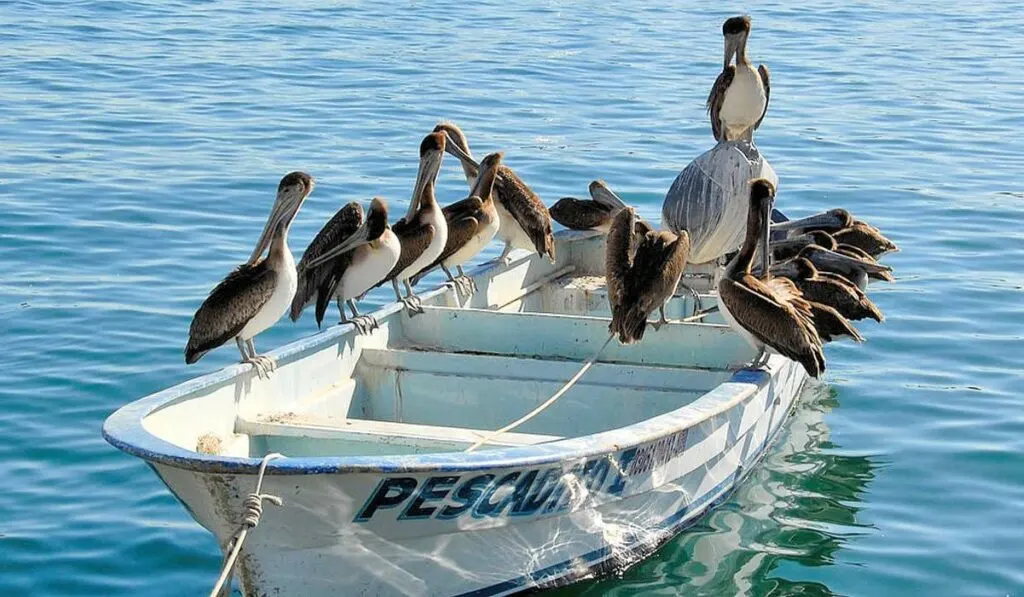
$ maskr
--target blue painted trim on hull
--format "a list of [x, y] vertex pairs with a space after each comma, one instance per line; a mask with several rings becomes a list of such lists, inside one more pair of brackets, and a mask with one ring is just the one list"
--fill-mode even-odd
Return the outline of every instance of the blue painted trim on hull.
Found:
[[[766, 438], [749, 462], [740, 464], [738, 469], [700, 498], [666, 518], [654, 527], [655, 536], [650, 540], [641, 539], [623, 550], [619, 557], [626, 559], [632, 554], [655, 551], [699, 520], [702, 516], [728, 499], [732, 492], [764, 457], [770, 447], [778, 437], [797, 402], [795, 398], [784, 418], [770, 436]], [[576, 558], [564, 561], [519, 577], [490, 586], [459, 594], [453, 597], [491, 597], [499, 595], [510, 595], [509, 591], [520, 590], [513, 594], [523, 594], [568, 585], [590, 576], [595, 569], [599, 568], [612, 553], [611, 546], [605, 546]], [[562, 576], [564, 572], [580, 566], [587, 567], [579, 573]], [[804, 389], [802, 383], [796, 396]], [[695, 512], [693, 516], [687, 518], [688, 514]]]

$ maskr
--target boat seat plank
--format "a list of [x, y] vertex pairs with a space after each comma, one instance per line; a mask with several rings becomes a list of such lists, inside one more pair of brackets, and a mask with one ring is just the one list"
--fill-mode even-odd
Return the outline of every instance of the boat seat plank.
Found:
[[[404, 343], [398, 346], [450, 351], [567, 359], [582, 361], [592, 356], [608, 338], [608, 320], [601, 318], [542, 313], [498, 313], [486, 310], [424, 307], [425, 312], [403, 321]], [[741, 366], [755, 356], [751, 347], [725, 324], [670, 323], [657, 330], [649, 329], [642, 342], [627, 347], [612, 341], [599, 361], [673, 367], [685, 362], [690, 367], [708, 369], [727, 369]]]
[[[604, 276], [571, 276], [558, 279], [547, 285], [537, 294], [537, 300], [526, 301], [520, 311], [529, 311], [600, 317], [610, 319], [611, 315], [608, 299], [606, 282]], [[670, 320], [678, 320], [693, 314], [695, 305], [694, 297], [684, 288], [679, 287], [674, 295], [665, 305], [666, 317]], [[701, 293], [698, 305], [703, 310], [717, 305], [717, 295], [705, 293]], [[708, 315], [702, 322], [725, 324], [722, 314], [716, 312]], [[658, 313], [654, 311], [648, 320], [657, 321]], [[683, 283], [693, 283], [693, 280], [686, 279]]]
[[[360, 439], [371, 442], [432, 447], [443, 445], [459, 446], [472, 444], [488, 435], [492, 431], [465, 428], [319, 416], [288, 412], [284, 413], [266, 413], [254, 419], [240, 418], [236, 420], [236, 432], [241, 434], [332, 439]], [[496, 438], [488, 445], [501, 446], [517, 446], [532, 445], [555, 441], [563, 437], [552, 435], [509, 432]]]
[[[497, 355], [393, 349], [363, 349], [360, 365], [403, 371], [412, 371], [444, 375], [485, 377], [512, 380], [564, 383], [579, 370], [579, 363], [565, 360], [549, 360], [509, 355]], [[646, 365], [641, 366], [612, 363], [596, 363], [577, 386], [595, 386], [642, 390], [682, 392], [705, 392], [728, 380], [731, 375], [729, 371]]]

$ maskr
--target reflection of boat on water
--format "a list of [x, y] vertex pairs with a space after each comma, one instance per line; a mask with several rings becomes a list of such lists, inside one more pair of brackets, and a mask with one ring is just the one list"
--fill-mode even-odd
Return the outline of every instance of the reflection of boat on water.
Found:
[[[808, 384], [797, 403], [796, 409], [764, 461], [740, 484], [728, 501], [657, 553], [614, 580], [616, 588], [630, 594], [631, 585], [641, 586], [655, 595], [660, 587], [684, 594], [730, 595], [758, 595], [767, 594], [834, 595], [833, 591], [819, 581], [793, 577], [794, 566], [779, 567], [786, 563], [812, 568], [834, 564], [840, 549], [851, 537], [863, 533], [866, 525], [857, 521], [862, 496], [875, 474], [876, 463], [869, 457], [837, 454], [824, 416], [838, 405], [834, 389], [822, 384]], [[605, 583], [599, 580], [588, 587], [581, 586], [545, 594], [554, 597], [604, 594]]]

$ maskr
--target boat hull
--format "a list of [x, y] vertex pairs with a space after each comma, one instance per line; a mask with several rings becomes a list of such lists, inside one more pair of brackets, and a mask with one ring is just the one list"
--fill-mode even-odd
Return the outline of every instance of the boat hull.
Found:
[[[708, 416], [695, 420], [692, 413], [672, 412], [652, 420], [651, 433], [637, 434], [644, 440], [626, 444], [611, 436], [575, 455], [534, 446], [520, 463], [493, 466], [439, 462], [431, 471], [346, 471], [267, 475], [263, 491], [283, 498], [283, 508], [267, 507], [259, 527], [249, 535], [236, 571], [247, 595], [484, 596], [508, 595], [539, 588], [567, 584], [600, 572], [622, 569], [670, 539], [720, 502], [767, 449], [790, 411], [806, 377], [793, 362], [774, 356], [765, 371], [740, 371], [721, 390], [722, 403], [707, 401]], [[154, 469], [198, 521], [224, 546], [237, 529], [242, 498], [255, 487], [255, 474], [204, 473], [167, 464], [154, 464]]]

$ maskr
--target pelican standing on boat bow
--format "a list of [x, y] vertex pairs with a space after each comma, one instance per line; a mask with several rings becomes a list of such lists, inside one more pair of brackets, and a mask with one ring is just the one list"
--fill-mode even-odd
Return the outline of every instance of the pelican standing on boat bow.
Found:
[[319, 328], [331, 299], [336, 299], [341, 323], [348, 323], [342, 304], [347, 302], [353, 314], [351, 322], [360, 334], [365, 334], [377, 326], [373, 317], [359, 314], [355, 301], [384, 278], [398, 261], [401, 248], [399, 241], [388, 224], [388, 208], [384, 198], [376, 197], [371, 201], [369, 214], [364, 220], [362, 207], [355, 201], [340, 209], [316, 236], [304, 253], [298, 267], [299, 287], [291, 306], [291, 320], [296, 321], [306, 305], [315, 302], [315, 317]]
[[[302, 172], [293, 172], [286, 175], [280, 182], [275, 203], [259, 239], [248, 261], [232, 272], [212, 290], [194, 315], [185, 352], [186, 364], [195, 363], [205, 354], [234, 338], [244, 363], [251, 364], [259, 376], [264, 377], [277, 366], [273, 360], [256, 352], [253, 337], [270, 327], [287, 311], [297, 289], [297, 274], [294, 259], [287, 245], [287, 233], [294, 218], [305, 199], [313, 191], [314, 183], [312, 177]], [[267, 258], [260, 259], [264, 251], [270, 248]]]
[[[768, 68], [762, 64], [755, 69], [746, 54], [747, 41], [751, 28], [751, 20], [749, 16], [727, 18], [723, 25], [724, 47], [724, 69], [714, 83], [706, 104], [714, 136], [718, 142], [741, 139], [752, 142], [753, 131], [759, 127], [766, 113], [770, 97], [770, 74]], [[736, 57], [736, 65], [731, 64], [732, 55]]]
[[[448, 231], [445, 217], [435, 198], [435, 182], [440, 169], [446, 145], [446, 135], [441, 132], [433, 132], [424, 138], [420, 146], [420, 162], [413, 193], [407, 214], [391, 227], [401, 246], [399, 259], [381, 282], [391, 281], [398, 301], [403, 302], [410, 312], [422, 312], [422, 308], [408, 280], [440, 256], [447, 243]], [[405, 285], [408, 297], [402, 298], [398, 284], [399, 280]]]
[[[447, 206], [442, 210], [447, 224], [448, 236], [444, 249], [437, 259], [417, 274], [412, 281], [413, 286], [430, 270], [439, 264], [450, 281], [458, 287], [463, 287], [467, 296], [474, 288], [472, 278], [467, 277], [461, 267], [475, 256], [492, 240], [499, 230], [499, 220], [493, 197], [493, 188], [497, 169], [501, 164], [502, 154], [498, 152], [487, 155], [480, 163], [480, 171], [469, 197]], [[459, 277], [455, 279], [450, 270], [453, 266], [458, 269]]]
[[[785, 278], [759, 279], [751, 273], [756, 249], [759, 243], [767, 239], [771, 212], [775, 191], [771, 182], [764, 179], [756, 179], [751, 185], [746, 237], [740, 250], [728, 265], [718, 285], [719, 307], [728, 324], [755, 349], [760, 351], [755, 366], [769, 349], [800, 363], [810, 376], [817, 378], [826, 369], [821, 340], [815, 328], [811, 307], [791, 281]], [[767, 251], [762, 251], [762, 271], [768, 271]]]
[[[509, 253], [515, 248], [530, 250], [548, 258], [550, 262], [555, 263], [555, 248], [551, 217], [547, 208], [541, 200], [510, 167], [503, 164], [499, 166], [494, 186], [499, 223], [498, 236], [506, 243], [499, 260], [507, 262]], [[449, 140], [447, 151], [459, 158], [470, 188], [474, 186], [480, 168], [473, 158], [465, 135], [455, 123], [446, 122], [435, 126], [434, 131], [446, 134]]]

